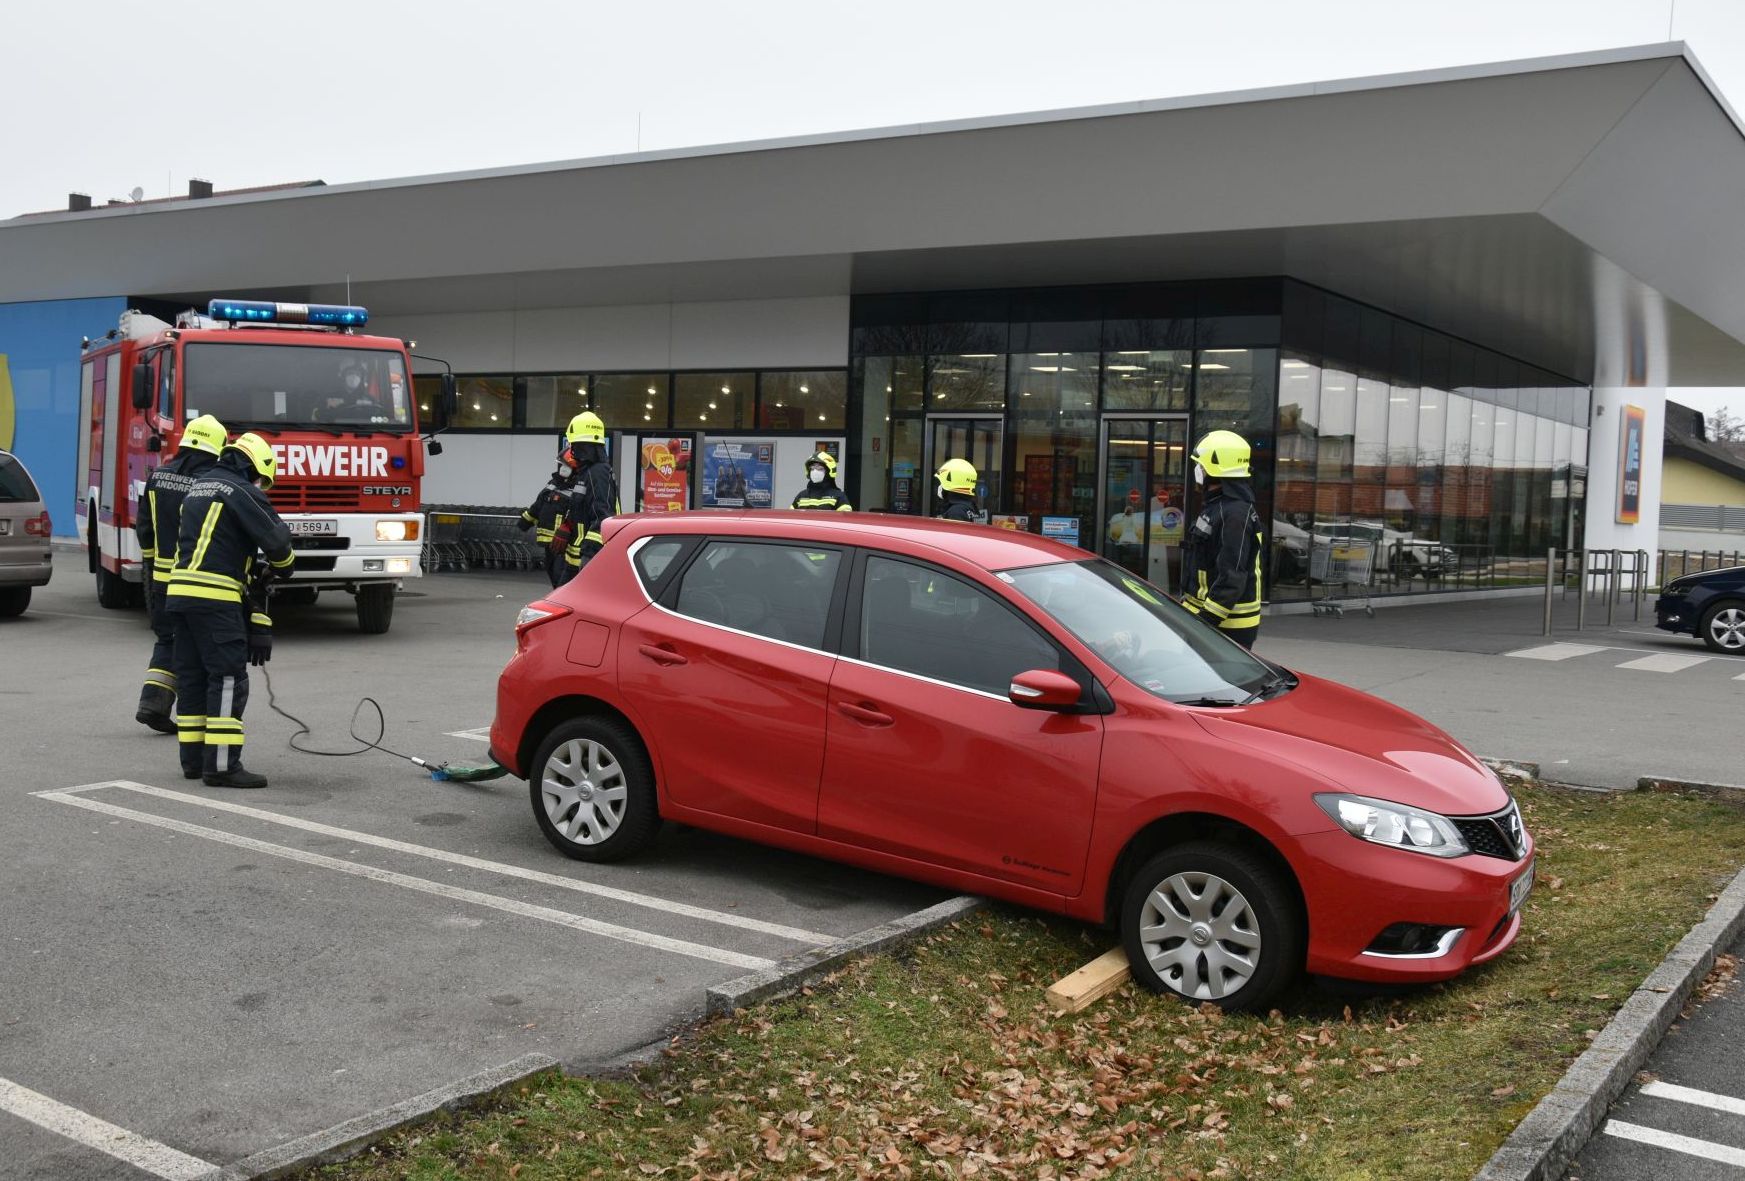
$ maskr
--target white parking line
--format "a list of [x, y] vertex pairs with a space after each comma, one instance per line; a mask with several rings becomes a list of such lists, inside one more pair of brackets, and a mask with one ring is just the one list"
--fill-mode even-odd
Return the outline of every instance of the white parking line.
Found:
[[1503, 655], [1519, 658], [1546, 661], [1560, 661], [1605, 650], [1603, 647], [1568, 643], [1552, 643], [1552, 644], [1508, 652]]
[[219, 1167], [117, 1126], [6, 1079], [0, 1077], [0, 1108], [47, 1130], [125, 1162], [166, 1181], [197, 1181], [217, 1174]]
[[1745, 1166], [1745, 1151], [1734, 1147], [1612, 1119], [1607, 1122], [1602, 1130], [1608, 1135], [1730, 1165]]
[[1745, 1115], [1745, 1099], [1728, 1096], [1653, 1080], [1639, 1089], [1641, 1094], [1708, 1108], [1734, 1115]]
[[49, 791], [35, 794], [44, 799], [246, 849], [461, 902], [465, 902], [625, 942], [733, 966], [760, 969], [774, 965], [773, 960], [668, 937], [510, 899], [262, 841], [89, 799], [74, 793]]
[[381, 848], [535, 882], [709, 922], [767, 934], [792, 941], [821, 946], [833, 942], [832, 937], [802, 929], [687, 904], [509, 864], [496, 862], [435, 848], [420, 846], [355, 830], [346, 829], [224, 801], [129, 781], [111, 781], [37, 794], [44, 796], [79, 793], [106, 788], [117, 788], [241, 815], [275, 824]]
[[1674, 673], [1707, 662], [1708, 658], [1703, 656], [1691, 656], [1667, 653], [1661, 653], [1635, 659], [1618, 664], [1617, 668], [1664, 673]]
[[447, 732], [446, 736], [488, 743], [490, 727], [486, 726], [467, 730], [452, 732]]

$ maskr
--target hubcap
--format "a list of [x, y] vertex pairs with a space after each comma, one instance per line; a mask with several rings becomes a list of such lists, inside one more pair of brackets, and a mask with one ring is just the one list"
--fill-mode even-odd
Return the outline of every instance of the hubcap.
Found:
[[1710, 634], [1719, 646], [1728, 650], [1736, 650], [1745, 649], [1745, 609], [1730, 607], [1716, 613], [1710, 624]]
[[1232, 884], [1213, 874], [1186, 872], [1173, 875], [1155, 886], [1146, 899], [1140, 915], [1140, 942], [1147, 960], [1169, 988], [1195, 1000], [1220, 1000], [1240, 990], [1252, 977], [1260, 962], [1261, 939], [1256, 918], [1247, 900]]
[[548, 818], [556, 830], [567, 839], [581, 845], [595, 845], [611, 837], [622, 824], [628, 788], [622, 767], [606, 747], [591, 740], [573, 740], [560, 746], [548, 759], [541, 775], [541, 798]]

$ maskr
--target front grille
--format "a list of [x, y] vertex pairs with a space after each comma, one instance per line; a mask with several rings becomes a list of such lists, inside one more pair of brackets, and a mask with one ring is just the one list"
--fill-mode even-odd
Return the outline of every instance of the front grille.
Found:
[[1518, 845], [1511, 832], [1520, 831], [1517, 806], [1512, 802], [1508, 807], [1496, 813], [1484, 817], [1450, 818], [1474, 853], [1514, 861], [1520, 857], [1525, 845], [1524, 834]]
[[270, 500], [279, 513], [317, 511], [357, 511], [361, 494], [357, 486], [310, 485], [304, 484], [277, 484], [267, 493]]
[[291, 545], [294, 550], [349, 550], [350, 539], [345, 537], [325, 536], [305, 536], [293, 535]]
[[305, 556], [300, 554], [295, 559], [293, 568], [294, 572], [332, 572], [336, 566], [336, 557]]

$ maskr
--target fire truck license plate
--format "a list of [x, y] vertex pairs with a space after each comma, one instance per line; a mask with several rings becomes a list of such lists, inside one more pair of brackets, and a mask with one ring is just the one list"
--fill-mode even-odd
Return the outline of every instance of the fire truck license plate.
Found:
[[308, 536], [320, 536], [333, 535], [337, 533], [337, 520], [285, 520], [288, 529], [293, 535]]

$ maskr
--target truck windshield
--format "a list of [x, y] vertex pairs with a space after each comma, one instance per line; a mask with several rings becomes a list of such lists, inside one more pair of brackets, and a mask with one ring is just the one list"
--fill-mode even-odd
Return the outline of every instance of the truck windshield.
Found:
[[323, 424], [335, 430], [406, 432], [414, 426], [410, 388], [402, 355], [392, 350], [280, 344], [198, 342], [186, 346], [183, 369], [185, 417], [212, 413], [232, 431], [259, 428], [280, 431]]

